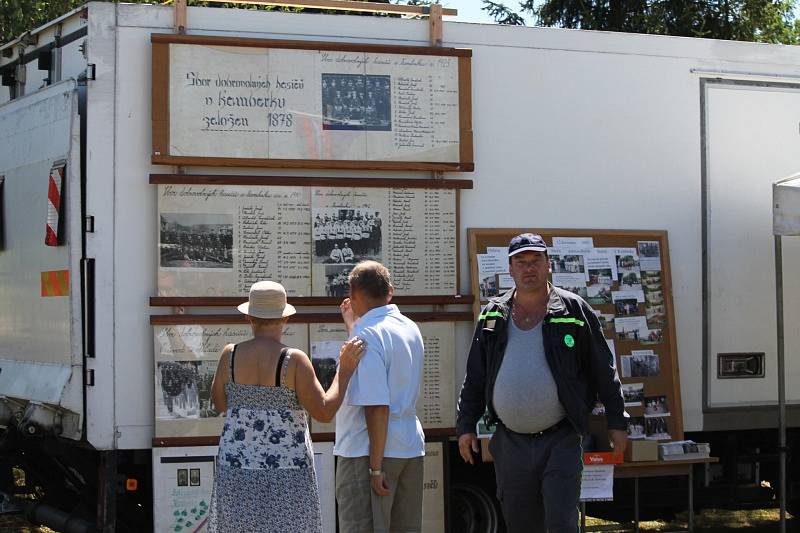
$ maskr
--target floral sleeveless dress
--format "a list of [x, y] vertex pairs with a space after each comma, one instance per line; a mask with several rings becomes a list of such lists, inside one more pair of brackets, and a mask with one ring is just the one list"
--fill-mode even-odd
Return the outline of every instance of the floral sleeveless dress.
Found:
[[[314, 471], [312, 446], [307, 421], [307, 414], [300, 404], [295, 391], [284, 385], [289, 358], [284, 349], [278, 364], [279, 386], [246, 385], [234, 383], [232, 369], [229, 381], [225, 386], [228, 409], [220, 440], [207, 531], [244, 533], [248, 532], [305, 533], [322, 531], [319, 494]], [[229, 361], [231, 370], [235, 356], [235, 346]]]

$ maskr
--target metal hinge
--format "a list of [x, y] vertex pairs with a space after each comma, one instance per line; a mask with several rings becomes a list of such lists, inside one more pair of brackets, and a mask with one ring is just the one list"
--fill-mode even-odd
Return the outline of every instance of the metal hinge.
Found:
[[85, 216], [84, 219], [84, 226], [83, 231], [86, 233], [94, 233], [95, 229], [94, 218], [94, 216]]
[[87, 369], [86, 372], [86, 377], [85, 382], [86, 386], [95, 386], [95, 370], [93, 369]]
[[90, 63], [87, 64], [86, 75], [86, 79], [89, 80], [96, 80], [96, 64]]

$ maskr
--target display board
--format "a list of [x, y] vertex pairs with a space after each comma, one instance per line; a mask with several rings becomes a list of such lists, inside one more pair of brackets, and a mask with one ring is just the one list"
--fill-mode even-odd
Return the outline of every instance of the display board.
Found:
[[[218, 446], [194, 446], [192, 447], [153, 448], [153, 500], [155, 533], [199, 533], [207, 531], [207, 523], [215, 471], [214, 467]], [[445, 481], [444, 477], [445, 451], [442, 442], [426, 442], [423, 472], [423, 506], [422, 533], [441, 533], [445, 531]], [[336, 533], [335, 468], [332, 443], [317, 443], [313, 444], [315, 472], [321, 503], [323, 533]]]
[[158, 293], [160, 297], [223, 297], [246, 296], [253, 282], [266, 279], [281, 280], [290, 297], [344, 297], [348, 291], [347, 274], [357, 262], [368, 258], [380, 261], [391, 270], [396, 295], [457, 295], [458, 217], [458, 184], [433, 183], [429, 180], [406, 180], [398, 187], [376, 186], [375, 180], [350, 180], [346, 183], [361, 182], [360, 186], [332, 185], [336, 180], [318, 180], [290, 179], [265, 181], [263, 185], [245, 185], [230, 176], [221, 184], [197, 177], [197, 183], [168, 184], [156, 179], [159, 214]]
[[471, 117], [471, 49], [374, 45], [152, 34], [152, 81], [153, 163], [185, 165], [434, 170], [473, 171]]
[[487, 299], [515, 286], [508, 272], [508, 243], [518, 233], [531, 232], [540, 234], [548, 244], [552, 283], [581, 296], [593, 307], [603, 327], [605, 337], [616, 360], [618, 373], [622, 383], [626, 410], [630, 415], [628, 432], [630, 439], [668, 440], [683, 439], [682, 414], [667, 235], [666, 231], [519, 228], [495, 229], [469, 228], [468, 232], [472, 290], [476, 296], [474, 306], [476, 316]]
[[[455, 424], [455, 384], [454, 367], [455, 347], [454, 324], [450, 322], [418, 322], [425, 347], [425, 355], [423, 371], [423, 381], [417, 403], [417, 415], [425, 429], [444, 428], [452, 428]], [[342, 323], [311, 324], [309, 330], [310, 355], [319, 379], [325, 387], [333, 378], [338, 350], [341, 345], [347, 338], [346, 330]], [[325, 423], [312, 420], [312, 432], [317, 433], [331, 433], [335, 431], [335, 422]]]
[[[250, 329], [243, 316], [163, 315], [152, 317], [155, 359], [154, 363], [155, 439], [179, 437], [219, 437], [224, 420], [223, 415], [216, 411], [211, 400], [211, 386], [220, 354], [226, 344], [240, 342], [252, 337]], [[455, 424], [454, 363], [455, 351], [454, 324], [451, 320], [470, 319], [458, 313], [438, 313], [436, 317], [409, 313], [409, 317], [418, 322], [425, 345], [424, 379], [417, 405], [417, 413], [425, 429], [451, 429]], [[284, 331], [283, 342], [309, 353], [318, 378], [325, 389], [329, 386], [335, 372], [339, 348], [347, 337], [343, 323], [333, 321], [332, 315], [316, 316], [295, 315]], [[311, 420], [311, 430], [319, 441], [330, 439], [335, 428], [334, 423], [326, 424]]]

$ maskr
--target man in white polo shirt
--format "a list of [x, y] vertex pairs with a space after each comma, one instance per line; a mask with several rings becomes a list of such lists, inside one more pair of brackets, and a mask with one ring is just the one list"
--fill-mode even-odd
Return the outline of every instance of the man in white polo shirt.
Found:
[[336, 435], [334, 454], [338, 456], [336, 475], [336, 497], [338, 502], [339, 530], [348, 533], [368, 533], [377, 532], [408, 533], [421, 531], [423, 478], [424, 434], [416, 414], [416, 402], [422, 378], [424, 350], [422, 337], [416, 324], [400, 313], [396, 305], [390, 304], [393, 291], [389, 270], [376, 261], [364, 261], [355, 266], [349, 275], [350, 297], [342, 302], [341, 311], [350, 337], [357, 336], [366, 342], [366, 350], [359, 366], [352, 378], [343, 403], [336, 416]]

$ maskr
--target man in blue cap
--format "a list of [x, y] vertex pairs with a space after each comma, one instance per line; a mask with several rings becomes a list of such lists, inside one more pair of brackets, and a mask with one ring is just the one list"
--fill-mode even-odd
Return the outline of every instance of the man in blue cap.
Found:
[[466, 376], [460, 393], [457, 422], [460, 454], [467, 463], [474, 463], [473, 453], [477, 453], [476, 423], [486, 412], [486, 423], [498, 426], [489, 447], [494, 458], [497, 490], [508, 532], [576, 532], [578, 528], [578, 507], [582, 466], [581, 439], [587, 428], [589, 414], [598, 399], [604, 404], [610, 438], [616, 452], [623, 453], [627, 443], [627, 430], [622, 392], [613, 357], [604, 338], [601, 325], [590, 306], [579, 296], [551, 285], [548, 280], [550, 265], [545, 242], [540, 235], [525, 233], [513, 238], [509, 245], [509, 271], [516, 287], [489, 301], [479, 316], [467, 364]]

